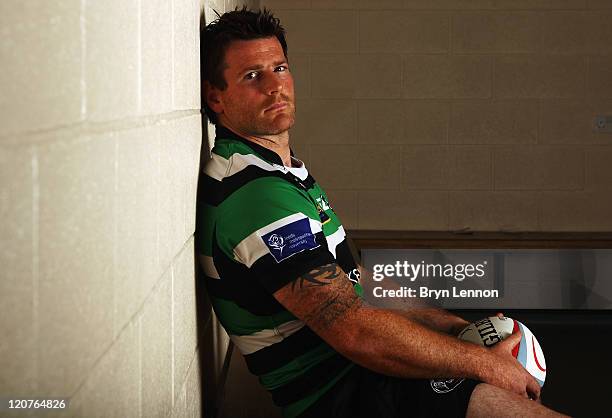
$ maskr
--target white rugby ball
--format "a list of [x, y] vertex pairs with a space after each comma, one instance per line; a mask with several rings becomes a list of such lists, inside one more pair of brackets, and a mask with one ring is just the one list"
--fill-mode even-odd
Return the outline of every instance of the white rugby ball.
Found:
[[459, 335], [460, 339], [468, 341], [488, 347], [494, 345], [507, 337], [517, 330], [520, 329], [522, 335], [519, 344], [513, 349], [512, 354], [538, 382], [543, 387], [546, 376], [546, 365], [544, 355], [539, 343], [531, 331], [522, 323], [511, 318], [505, 317], [488, 317], [475, 322], [464, 328]]

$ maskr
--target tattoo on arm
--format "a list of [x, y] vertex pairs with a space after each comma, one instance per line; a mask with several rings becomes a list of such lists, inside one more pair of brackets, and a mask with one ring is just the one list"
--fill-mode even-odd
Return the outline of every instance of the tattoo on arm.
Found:
[[318, 326], [323, 330], [330, 328], [337, 319], [342, 316], [354, 307], [359, 304], [360, 300], [358, 296], [350, 289], [350, 293], [342, 295], [340, 294], [332, 296], [314, 311], [309, 314], [305, 319], [306, 323], [311, 319], [316, 318]]
[[[329, 264], [317, 268], [300, 277], [292, 283], [291, 291], [295, 293], [325, 286], [330, 286], [325, 292], [312, 297], [318, 302], [311, 305], [313, 309], [306, 313], [304, 319], [307, 323], [311, 321], [320, 329], [329, 329], [337, 319], [345, 314], [350, 310], [360, 304], [360, 299], [355, 292], [351, 283], [348, 279], [342, 280], [344, 277], [343, 271], [335, 264]], [[326, 299], [321, 300], [322, 296]]]
[[300, 277], [292, 283], [292, 292], [298, 284], [300, 289], [307, 287], [324, 286], [331, 284], [333, 280], [340, 276], [340, 273], [338, 273], [336, 264], [326, 264], [328, 265], [321, 266], [307, 273]]

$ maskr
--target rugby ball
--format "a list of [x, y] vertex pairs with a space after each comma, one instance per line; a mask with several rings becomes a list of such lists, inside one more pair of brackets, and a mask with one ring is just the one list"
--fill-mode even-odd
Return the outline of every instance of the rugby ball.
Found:
[[516, 331], [520, 329], [522, 335], [519, 344], [513, 349], [512, 354], [538, 382], [542, 388], [546, 377], [546, 365], [544, 355], [539, 343], [533, 334], [524, 324], [511, 318], [505, 317], [488, 317], [475, 322], [469, 325], [462, 330], [458, 338], [488, 347], [492, 346], [504, 339]]

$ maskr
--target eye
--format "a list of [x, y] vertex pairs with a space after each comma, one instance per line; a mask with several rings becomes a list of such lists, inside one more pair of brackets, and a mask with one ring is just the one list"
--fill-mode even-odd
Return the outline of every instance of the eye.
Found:
[[277, 72], [283, 72], [288, 70], [288, 67], [284, 65], [280, 65], [280, 66], [275, 67], [274, 71]]
[[252, 71], [248, 73], [244, 76], [244, 79], [249, 80], [251, 80], [257, 78], [258, 74], [258, 72]]

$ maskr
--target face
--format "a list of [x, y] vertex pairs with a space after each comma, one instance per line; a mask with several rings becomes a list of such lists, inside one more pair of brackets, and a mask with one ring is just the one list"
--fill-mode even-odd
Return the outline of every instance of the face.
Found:
[[220, 123], [242, 134], [259, 136], [280, 134], [286, 131], [293, 125], [295, 118], [294, 89], [293, 79], [281, 46], [276, 37], [244, 41], [233, 41], [226, 50], [224, 59], [225, 63], [224, 77], [228, 87], [223, 91], [207, 85], [207, 102], [211, 109], [216, 112]]

